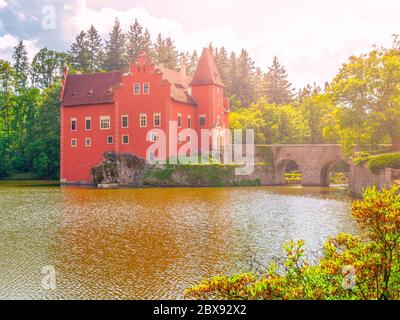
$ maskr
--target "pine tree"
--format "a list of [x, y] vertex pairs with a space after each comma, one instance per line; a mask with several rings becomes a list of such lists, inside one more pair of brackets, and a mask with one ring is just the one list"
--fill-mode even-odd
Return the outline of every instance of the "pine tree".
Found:
[[72, 67], [80, 71], [85, 72], [89, 70], [90, 59], [89, 54], [88, 46], [89, 44], [88, 40], [87, 35], [84, 31], [81, 31], [76, 37], [74, 42], [71, 47], [68, 53], [70, 57], [71, 61]]
[[190, 62], [187, 68], [187, 72], [189, 75], [193, 75], [197, 67], [198, 63], [198, 55], [196, 50], [194, 50], [191, 56], [190, 61]]
[[161, 33], [159, 33], [157, 37], [156, 41], [154, 45], [153, 57], [155, 61], [156, 64], [161, 64], [165, 59], [166, 54], [165, 51], [165, 41], [163, 38]]
[[134, 24], [131, 25], [129, 30], [126, 36], [127, 42], [126, 54], [128, 63], [135, 60], [139, 53], [139, 52], [143, 50], [144, 40], [143, 28], [139, 23], [137, 19], [135, 19]]
[[281, 104], [285, 104], [289, 103], [292, 99], [292, 92], [291, 83], [287, 80], [288, 76], [286, 71], [284, 67], [280, 63], [276, 55], [273, 60], [273, 63], [268, 72], [266, 78], [266, 96], [269, 103]]
[[110, 71], [114, 71], [123, 69], [126, 65], [125, 52], [125, 36], [121, 29], [119, 20], [116, 18], [112, 32], [110, 33], [110, 37], [106, 44], [106, 52], [105, 56], [104, 69]]
[[150, 32], [146, 29], [143, 35], [142, 44], [142, 49], [148, 56], [152, 56], [153, 52], [152, 53], [153, 44], [151, 38]]
[[173, 69], [177, 69], [178, 65], [178, 53], [175, 47], [174, 41], [169, 37], [164, 40], [160, 33], [157, 38], [156, 42], [154, 46], [154, 58], [156, 63], [161, 64], [168, 68]]
[[216, 61], [219, 72], [222, 80], [225, 85], [227, 85], [229, 69], [229, 62], [228, 53], [224, 47], [221, 47], [216, 53]]
[[254, 75], [254, 96], [255, 94], [254, 100], [256, 101], [265, 96], [266, 88], [266, 75], [260, 68], [256, 68]]
[[189, 52], [181, 52], [180, 54], [179, 52], [178, 64], [179, 70], [182, 70], [182, 68], [185, 68], [187, 73], [187, 70], [190, 65], [191, 56]]
[[232, 52], [229, 59], [229, 71], [226, 83], [225, 82], [227, 96], [231, 97], [229, 96], [237, 95], [238, 89], [238, 61], [235, 53], [233, 52]]
[[27, 82], [29, 73], [29, 62], [26, 49], [24, 44], [22, 40], [21, 40], [15, 48], [14, 47], [15, 50], [12, 57], [14, 62], [13, 67], [15, 71], [15, 82], [17, 89], [24, 88], [27, 86]]
[[166, 56], [166, 60], [164, 63], [166, 67], [173, 69], [177, 69], [178, 61], [178, 53], [176, 49], [174, 41], [169, 37], [165, 39]]
[[239, 59], [238, 64], [238, 82], [236, 86], [238, 90], [236, 94], [241, 99], [243, 103], [248, 104], [254, 99], [254, 85], [255, 87], [254, 78], [254, 63], [246, 50], [242, 49]]
[[102, 39], [100, 35], [93, 25], [92, 25], [87, 32], [87, 39], [88, 47], [87, 45], [88, 53], [88, 72], [96, 72], [101, 71], [103, 65], [104, 55], [104, 48]]

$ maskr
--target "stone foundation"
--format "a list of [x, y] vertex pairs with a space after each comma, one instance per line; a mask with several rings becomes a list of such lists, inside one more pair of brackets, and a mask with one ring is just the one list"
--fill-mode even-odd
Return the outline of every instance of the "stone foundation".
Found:
[[380, 171], [378, 174], [374, 173], [364, 164], [357, 165], [351, 164], [350, 168], [349, 183], [349, 189], [352, 195], [359, 197], [361, 197], [363, 192], [366, 188], [376, 186], [380, 191], [384, 188], [391, 188], [395, 183], [396, 176], [399, 170], [395, 170], [390, 168], [386, 168]]
[[105, 153], [102, 164], [92, 169], [92, 183], [97, 186], [104, 188], [109, 186], [134, 187], [143, 187], [147, 186], [158, 187], [204, 187], [237, 186], [276, 185], [273, 166], [266, 164], [255, 165], [253, 173], [249, 175], [243, 176], [236, 175], [235, 171], [239, 166], [234, 165], [212, 164], [162, 165], [150, 165], [145, 160], [130, 154], [125, 154]]

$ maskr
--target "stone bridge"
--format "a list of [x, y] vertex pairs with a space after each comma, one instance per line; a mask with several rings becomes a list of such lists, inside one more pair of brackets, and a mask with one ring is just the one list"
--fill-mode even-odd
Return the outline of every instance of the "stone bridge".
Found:
[[258, 156], [259, 149], [265, 147], [269, 148], [272, 152], [273, 160], [275, 168], [275, 185], [285, 185], [284, 175], [287, 166], [290, 161], [295, 161], [302, 173], [302, 186], [329, 186], [329, 171], [332, 166], [339, 162], [345, 160], [343, 150], [340, 145], [330, 144], [323, 144], [315, 145], [306, 144], [302, 145], [272, 145], [256, 146], [256, 157], [255, 162], [262, 161]]

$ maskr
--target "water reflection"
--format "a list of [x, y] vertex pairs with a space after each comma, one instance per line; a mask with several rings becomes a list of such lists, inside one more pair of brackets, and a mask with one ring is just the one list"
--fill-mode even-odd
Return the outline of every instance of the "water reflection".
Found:
[[[204, 278], [221, 273], [226, 274], [247, 271], [250, 254], [249, 249], [256, 251], [259, 258], [264, 260], [270, 256], [282, 254], [282, 244], [289, 239], [306, 239], [308, 250], [316, 251], [327, 237], [342, 231], [357, 232], [357, 227], [350, 215], [351, 200], [343, 189], [290, 187], [286, 188], [238, 188], [101, 190], [75, 187], [35, 187], [0, 184], [0, 203], [2, 210], [0, 217], [1, 260], [0, 265], [0, 298], [124, 298], [129, 299], [180, 298], [184, 289]], [[50, 292], [40, 289], [40, 267], [53, 263], [57, 271], [57, 290]]]

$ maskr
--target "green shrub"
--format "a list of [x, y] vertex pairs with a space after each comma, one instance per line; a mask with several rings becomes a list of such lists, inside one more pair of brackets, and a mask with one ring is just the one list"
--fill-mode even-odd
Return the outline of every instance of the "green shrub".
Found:
[[363, 231], [364, 236], [360, 237], [347, 234], [341, 234], [327, 240], [324, 246], [323, 255], [317, 264], [312, 265], [304, 259], [304, 241], [290, 241], [284, 247], [287, 256], [283, 261], [279, 260], [266, 266], [266, 270], [261, 274], [247, 273], [230, 276], [216, 276], [186, 290], [184, 295], [188, 298], [201, 299], [253, 300], [400, 300], [400, 277], [398, 271], [400, 267], [400, 229], [399, 218], [400, 196], [398, 187], [380, 192], [375, 188], [365, 190], [364, 200], [354, 202], [352, 209], [353, 215]]
[[400, 169], [400, 153], [392, 153], [390, 154], [384, 154], [377, 156], [370, 157], [368, 161], [368, 167], [371, 171], [375, 173], [379, 173], [381, 170], [385, 168]]

